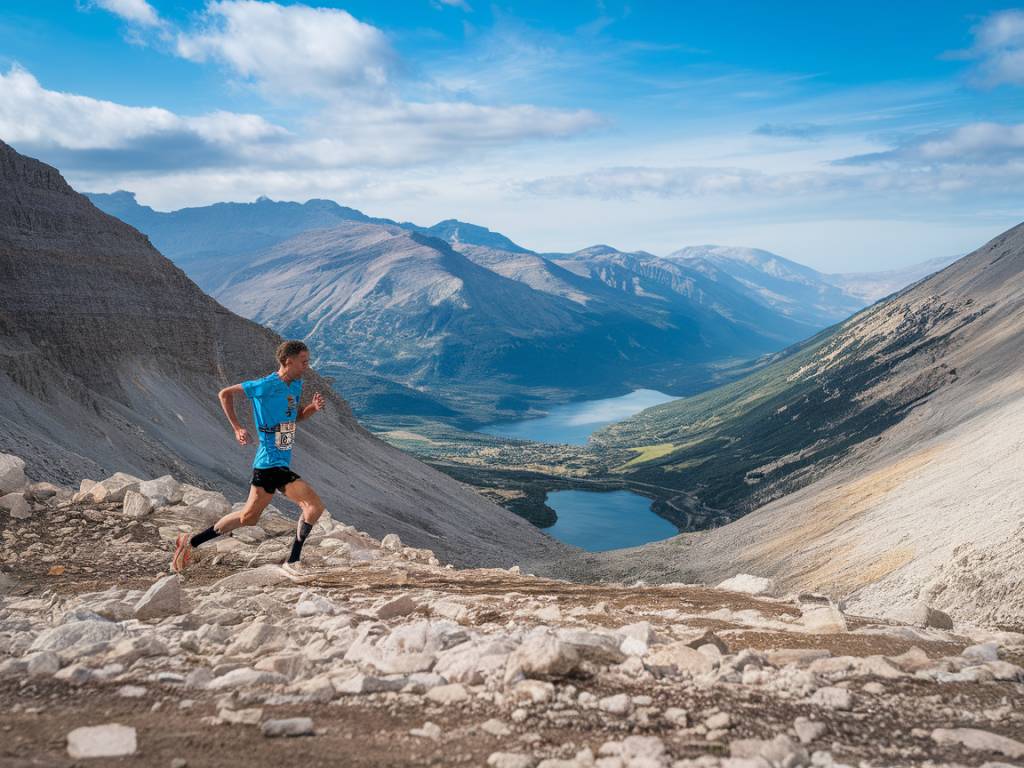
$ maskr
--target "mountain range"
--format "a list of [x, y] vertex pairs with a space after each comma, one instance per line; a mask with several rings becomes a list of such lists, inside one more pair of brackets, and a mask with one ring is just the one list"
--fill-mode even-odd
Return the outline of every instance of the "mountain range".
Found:
[[[849, 316], [866, 303], [811, 269], [763, 251], [706, 246], [681, 250], [666, 258], [599, 245], [571, 253], [536, 253], [487, 228], [450, 219], [428, 227], [372, 217], [330, 201], [227, 203], [163, 213], [138, 204], [131, 192], [90, 195], [95, 205], [139, 228], [226, 307], [286, 335], [303, 338], [314, 348], [316, 363], [353, 397], [359, 413], [369, 416], [419, 416], [451, 421], [467, 426], [515, 416], [560, 400], [620, 394], [634, 387], [690, 395], [737, 374], [741, 363], [781, 349]], [[858, 283], [867, 296], [868, 276]]]
[[[264, 375], [277, 366], [273, 353], [280, 336], [222, 307], [153, 247], [144, 234], [100, 210], [68, 185], [58, 171], [0, 142], [0, 451], [21, 455], [30, 478], [60, 482], [85, 477], [100, 479], [120, 470], [147, 478], [167, 474], [220, 491], [240, 502], [247, 493], [251, 450], [238, 447], [220, 409], [216, 393], [224, 385]], [[335, 516], [368, 531], [398, 533], [406, 543], [430, 547], [453, 562], [512, 565], [544, 552], [554, 555], [568, 550], [514, 514], [483, 499], [467, 487], [377, 439], [359, 425], [347, 405], [318, 374], [311, 374], [303, 388], [306, 399], [319, 390], [328, 401], [325, 411], [299, 429], [294, 469], [311, 481]], [[241, 407], [243, 423], [250, 423], [248, 408]]]

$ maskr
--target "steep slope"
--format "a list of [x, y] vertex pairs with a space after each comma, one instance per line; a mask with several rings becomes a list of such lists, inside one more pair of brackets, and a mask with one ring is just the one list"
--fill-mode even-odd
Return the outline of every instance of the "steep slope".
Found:
[[[151, 246], [145, 235], [99, 210], [68, 186], [56, 170], [0, 144], [0, 450], [25, 457], [29, 474], [39, 480], [108, 475], [114, 467], [147, 477], [168, 473], [217, 488], [239, 501], [246, 491], [250, 450], [236, 446], [220, 412], [215, 392], [226, 384], [264, 374], [274, 366], [272, 352], [279, 338], [267, 330], [224, 309]], [[407, 542], [429, 546], [457, 563], [503, 563], [566, 550], [524, 521], [366, 433], [324, 380], [314, 375], [305, 387], [306, 397], [319, 390], [328, 398], [328, 410], [299, 431], [295, 469], [315, 484], [335, 517], [370, 531], [397, 531]]]
[[705, 517], [733, 518], [756, 507], [758, 511], [712, 532], [687, 535], [591, 561], [599, 573], [675, 580], [686, 576], [711, 579], [740, 570], [773, 576], [790, 588], [821, 589], [846, 596], [860, 609], [890, 613], [923, 598], [968, 620], [1024, 626], [1020, 573], [1024, 572], [1024, 357], [1024, 228], [1021, 224], [951, 266], [871, 308], [745, 380], [706, 395], [653, 408], [601, 435], [608, 448], [638, 440], [674, 444], [669, 455], [626, 469], [635, 476], [675, 487]]

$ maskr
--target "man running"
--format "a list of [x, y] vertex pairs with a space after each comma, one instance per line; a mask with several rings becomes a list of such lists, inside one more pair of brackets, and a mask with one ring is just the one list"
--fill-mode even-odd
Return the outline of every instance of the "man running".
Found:
[[226, 387], [219, 392], [220, 403], [240, 445], [247, 445], [251, 441], [249, 433], [238, 421], [234, 407], [234, 395], [245, 394], [252, 402], [254, 420], [259, 433], [259, 446], [253, 462], [254, 469], [248, 499], [240, 511], [227, 514], [206, 530], [194, 535], [180, 534], [177, 538], [171, 570], [180, 572], [191, 563], [193, 548], [244, 525], [255, 525], [277, 490], [281, 490], [287, 498], [298, 504], [301, 511], [291, 552], [283, 568], [293, 576], [300, 575], [299, 562], [303, 545], [324, 510], [324, 505], [312, 487], [289, 468], [296, 427], [296, 423], [308, 418], [323, 408], [326, 402], [320, 393], [314, 394], [311, 404], [299, 410], [303, 376], [309, 368], [309, 350], [302, 341], [284, 341], [277, 349], [278, 370], [265, 377]]

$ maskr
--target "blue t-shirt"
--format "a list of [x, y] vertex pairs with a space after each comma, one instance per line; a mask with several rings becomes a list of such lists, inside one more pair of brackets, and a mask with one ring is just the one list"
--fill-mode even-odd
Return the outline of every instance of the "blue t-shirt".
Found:
[[287, 384], [274, 372], [263, 378], [244, 382], [240, 385], [248, 398], [252, 401], [253, 413], [259, 436], [259, 447], [253, 461], [253, 468], [289, 467], [301, 395], [302, 381], [298, 379]]

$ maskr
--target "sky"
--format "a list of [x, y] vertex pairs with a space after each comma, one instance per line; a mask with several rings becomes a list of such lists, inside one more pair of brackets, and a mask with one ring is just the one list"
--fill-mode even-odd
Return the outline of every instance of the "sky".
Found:
[[972, 250], [1024, 218], [1024, 7], [996, 3], [924, 0], [837, 2], [551, 0], [405, 0], [302, 3], [255, 0], [5, 0], [0, 6], [0, 140], [58, 167], [77, 190], [95, 192], [130, 189], [141, 203], [163, 211], [224, 201], [332, 199], [372, 215], [428, 225], [451, 217], [489, 227], [536, 251], [570, 251], [600, 243], [664, 255], [684, 246], [709, 243], [764, 248], [827, 272], [875, 271]]

